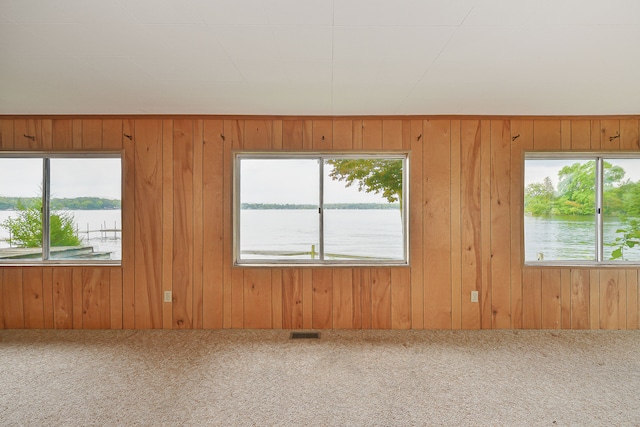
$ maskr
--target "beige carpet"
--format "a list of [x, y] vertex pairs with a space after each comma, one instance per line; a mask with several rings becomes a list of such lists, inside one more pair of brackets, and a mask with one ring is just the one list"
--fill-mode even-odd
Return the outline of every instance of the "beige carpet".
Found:
[[263, 426], [379, 425], [383, 426], [426, 425], [503, 425], [579, 426], [640, 425], [640, 332], [462, 331], [325, 331], [318, 340], [290, 340], [288, 331], [8, 331], [0, 331], [0, 425], [186, 425]]

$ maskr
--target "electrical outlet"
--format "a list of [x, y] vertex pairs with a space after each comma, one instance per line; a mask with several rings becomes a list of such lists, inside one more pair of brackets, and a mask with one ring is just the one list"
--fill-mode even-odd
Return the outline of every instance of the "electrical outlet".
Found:
[[478, 302], [478, 291], [471, 291], [471, 302]]
[[164, 291], [164, 302], [170, 303], [171, 301], [172, 303], [172, 291]]

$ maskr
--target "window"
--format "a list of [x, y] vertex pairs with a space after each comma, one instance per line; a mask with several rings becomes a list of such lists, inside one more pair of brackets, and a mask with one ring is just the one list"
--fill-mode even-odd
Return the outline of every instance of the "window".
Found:
[[92, 154], [54, 154], [12, 153], [2, 152], [0, 156], [0, 263], [119, 263], [122, 257], [121, 240], [121, 158], [119, 153]]
[[234, 247], [236, 264], [386, 264], [407, 264], [407, 189], [405, 184], [407, 173], [407, 154], [328, 155], [318, 154], [263, 154], [241, 153], [235, 157], [235, 180]]
[[524, 235], [526, 263], [592, 264], [609, 264], [640, 263], [640, 158], [637, 154], [617, 153], [525, 153]]

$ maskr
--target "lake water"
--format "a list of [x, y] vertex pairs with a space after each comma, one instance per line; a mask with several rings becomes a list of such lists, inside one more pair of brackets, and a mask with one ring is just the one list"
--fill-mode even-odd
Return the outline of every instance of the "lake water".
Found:
[[[329, 258], [342, 259], [376, 257], [397, 260], [403, 259], [402, 221], [398, 210], [325, 210], [325, 250]], [[318, 232], [318, 213], [314, 210], [241, 210], [241, 221], [243, 228], [240, 247], [244, 258], [265, 259], [296, 253], [286, 257], [294, 259], [309, 259], [312, 245], [319, 251]], [[595, 251], [595, 225], [593, 217], [569, 217], [553, 218], [524, 216], [525, 248], [525, 261], [536, 261], [539, 252], [544, 254], [544, 260], [593, 260]], [[106, 233], [92, 232], [87, 235], [86, 230], [121, 229], [121, 210], [78, 210], [71, 211], [84, 244], [93, 246], [95, 251], [112, 253], [112, 259], [122, 259], [121, 232], [110, 232]], [[613, 242], [617, 230], [623, 226], [622, 222], [611, 217], [604, 225], [605, 243]], [[625, 260], [640, 261], [640, 246], [632, 249], [625, 249]], [[9, 247], [7, 230], [0, 227], [0, 248]], [[0, 211], [0, 223], [11, 216], [15, 216], [15, 211]], [[608, 259], [614, 247], [604, 245], [604, 258]]]
[[[544, 260], [548, 261], [559, 260], [570, 260], [591, 261], [595, 260], [595, 218], [587, 216], [572, 216], [548, 218], [544, 217], [525, 216], [524, 221], [525, 245], [525, 261], [537, 261], [539, 252], [543, 254]], [[604, 260], [610, 259], [611, 253], [616, 247], [608, 245], [614, 242], [615, 238], [622, 236], [615, 231], [625, 226], [618, 218], [608, 218], [603, 224], [604, 243], [603, 254]], [[624, 258], [628, 261], [640, 261], [640, 246], [632, 249], [628, 248], [624, 249]]]
[[[326, 209], [324, 213], [324, 237], [325, 259], [352, 259], [381, 258], [396, 260], [404, 260], [404, 248], [401, 216], [399, 210], [368, 210]], [[319, 252], [319, 213], [315, 210], [241, 210], [240, 249], [242, 259], [272, 259], [276, 258], [297, 259], [311, 259], [312, 246]]]
[[[121, 233], [117, 232], [100, 233], [94, 231], [104, 229], [114, 229], [121, 230], [121, 210], [71, 210], [66, 212], [73, 214], [79, 236], [83, 241], [84, 245], [92, 246], [95, 252], [110, 252], [113, 260], [122, 260]], [[10, 244], [6, 241], [9, 237], [8, 231], [4, 228], [0, 227], [0, 248], [8, 248]], [[16, 217], [16, 211], [0, 211], [0, 224], [10, 217]], [[87, 230], [92, 231], [88, 235]]]

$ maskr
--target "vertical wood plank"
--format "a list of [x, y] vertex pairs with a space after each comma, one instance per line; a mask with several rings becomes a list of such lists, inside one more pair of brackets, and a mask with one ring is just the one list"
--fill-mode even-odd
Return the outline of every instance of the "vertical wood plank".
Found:
[[616, 150], [620, 149], [620, 121], [613, 119], [608, 119], [606, 120], [601, 120], [601, 124], [600, 135], [601, 136], [600, 149], [605, 150]]
[[589, 150], [591, 147], [591, 121], [587, 120], [571, 120], [571, 150]]
[[547, 150], [560, 149], [561, 147], [561, 120], [536, 120], [532, 123], [534, 124], [533, 135], [533, 145], [536, 150], [542, 150], [549, 149]]
[[135, 189], [134, 194], [136, 206], [145, 206], [150, 208], [134, 210], [135, 256], [134, 260], [135, 282], [135, 329], [162, 328], [162, 210], [158, 208], [162, 206], [162, 122], [158, 120], [135, 120]]
[[313, 288], [313, 274], [311, 269], [303, 269], [301, 273], [302, 273], [302, 320], [302, 328], [308, 329], [313, 327], [313, 297], [314, 293]]
[[244, 322], [243, 324], [245, 328], [272, 328], [272, 282], [271, 271], [268, 269], [247, 269], [244, 274]]
[[600, 271], [596, 269], [591, 269], [593, 270], [589, 270], [589, 319], [590, 323], [589, 328], [595, 330], [600, 329]]
[[322, 120], [315, 119], [313, 122], [313, 148], [316, 150], [330, 150], [333, 146], [333, 124], [332, 120]]
[[423, 228], [423, 145], [424, 137], [422, 120], [413, 120], [409, 123], [411, 127], [410, 142], [409, 173], [409, 253], [411, 268], [411, 307], [412, 319], [411, 324], [414, 329], [424, 329], [425, 308], [424, 291], [424, 275], [423, 271], [424, 259], [423, 249], [424, 245]]
[[193, 316], [192, 320], [194, 329], [203, 329], [203, 258], [204, 236], [203, 199], [203, 143], [204, 137], [203, 120], [195, 120], [193, 126], [193, 163], [192, 176], [193, 182], [192, 186], [193, 190], [193, 209], [192, 214], [193, 220], [193, 260], [191, 268], [193, 271], [193, 294], [192, 308]]
[[362, 125], [362, 149], [369, 150], [378, 150], [383, 148], [382, 133], [382, 120], [373, 120], [369, 119], [367, 120], [363, 120]]
[[17, 150], [25, 150], [25, 151], [42, 149], [41, 128], [41, 121], [32, 119], [14, 119], [14, 148]]
[[123, 121], [119, 119], [103, 119], [102, 122], [102, 148], [109, 150], [118, 150], [122, 149], [123, 145], [122, 146]]
[[450, 162], [450, 120], [426, 120], [423, 125], [425, 140], [423, 155], [423, 193], [424, 203], [423, 207], [424, 259], [424, 326], [428, 329], [451, 329], [451, 201]]
[[302, 141], [302, 150], [310, 150], [314, 149], [313, 130], [313, 120], [304, 120], [302, 123], [303, 128], [302, 129], [303, 136]]
[[282, 139], [283, 137], [282, 145], [283, 150], [302, 150], [303, 146], [303, 122], [300, 120], [284, 120], [283, 124]]
[[363, 131], [364, 127], [363, 120], [353, 120], [352, 131], [353, 139], [352, 143], [355, 150], [362, 150], [363, 146]]
[[86, 268], [82, 270], [82, 316], [83, 328], [90, 329], [107, 329], [111, 327], [110, 316], [110, 271], [106, 268]]
[[14, 147], [14, 120], [8, 119], [0, 119], [0, 150], [12, 150]]
[[282, 329], [283, 325], [283, 294], [282, 279], [283, 269], [275, 269], [271, 271], [271, 287], [272, 293], [271, 300], [272, 304], [271, 308], [272, 320], [272, 329]]
[[560, 294], [561, 302], [561, 329], [571, 329], [571, 269], [561, 269], [561, 289]]
[[83, 282], [83, 268], [72, 268], [72, 304], [74, 308], [73, 311], [73, 329], [84, 329], [83, 321], [84, 317]]
[[627, 277], [626, 272], [624, 270], [617, 272], [619, 273], [618, 292], [619, 296], [618, 305], [618, 329], [626, 329], [627, 321]]
[[312, 269], [313, 290], [312, 309], [313, 314], [312, 327], [320, 329], [331, 329], [333, 326], [333, 294], [332, 271], [328, 269]]
[[588, 270], [580, 269], [573, 269], [571, 272], [571, 329], [589, 329], [590, 325], [590, 275]]
[[638, 270], [627, 270], [626, 274], [627, 286], [627, 319], [626, 329], [635, 330], [640, 329], [640, 314], [638, 301], [639, 295], [639, 291], [638, 287], [639, 283], [638, 278]]
[[528, 268], [523, 270], [523, 328], [530, 329], [540, 329], [542, 325], [541, 317], [542, 313], [542, 301], [541, 278], [541, 269], [536, 269]]
[[[391, 271], [391, 329], [411, 329], [411, 295], [410, 270], [406, 268], [393, 268]], [[450, 327], [450, 322], [447, 326]]]
[[570, 150], [571, 148], [572, 137], [571, 132], [572, 125], [571, 120], [561, 120], [560, 126], [561, 128], [561, 150]]
[[402, 120], [387, 119], [382, 122], [382, 146], [384, 150], [402, 150], [403, 146], [402, 135]]
[[234, 162], [233, 151], [241, 146], [239, 138], [241, 134], [240, 126], [245, 125], [232, 120], [225, 120], [223, 123], [223, 132], [221, 136], [223, 143], [223, 219], [223, 257], [222, 272], [223, 276], [222, 280], [223, 286], [223, 328], [232, 328], [234, 323], [233, 314], [233, 284], [232, 265], [236, 256], [233, 252], [233, 224], [232, 220], [233, 210], [231, 197], [227, 197], [227, 195], [233, 194], [233, 166]]
[[352, 320], [353, 328], [356, 329], [362, 329], [362, 285], [360, 279], [361, 275], [358, 269], [352, 269], [352, 277], [351, 281], [352, 285], [353, 312]]
[[171, 302], [165, 302], [164, 297], [164, 292], [173, 292], [173, 259], [174, 247], [173, 243], [174, 235], [174, 158], [173, 154], [174, 150], [174, 131], [173, 120], [164, 120], [162, 126], [162, 293], [162, 328], [167, 329], [173, 328], [173, 294]]
[[193, 327], [194, 257], [194, 221], [194, 192], [193, 183], [194, 161], [194, 141], [193, 120], [174, 120], [173, 145], [173, 267], [173, 327], [189, 329]]
[[73, 148], [73, 120], [61, 119], [57, 119], [53, 121], [53, 138], [52, 145], [54, 150], [67, 150]]
[[122, 269], [118, 268], [115, 268], [110, 271], [109, 285], [110, 297], [110, 329], [123, 329], [123, 278]]
[[204, 220], [203, 267], [203, 327], [209, 329], [218, 329], [223, 327], [223, 279], [224, 239], [224, 213], [223, 209], [225, 196], [224, 189], [224, 143], [221, 137], [224, 129], [222, 120], [205, 120], [204, 125], [203, 170], [203, 216]]
[[353, 270], [340, 268], [340, 269], [333, 269], [333, 328], [340, 329], [353, 329], [353, 304], [354, 306], [352, 281], [353, 277]]
[[561, 271], [557, 269], [543, 269], [541, 273], [542, 314], [541, 322], [543, 329], [560, 329], [561, 325]]
[[372, 294], [371, 269], [358, 269], [354, 274], [354, 281], [356, 281], [360, 289], [360, 294], [361, 300], [360, 304], [361, 314], [361, 329], [372, 329], [372, 319], [373, 315], [372, 310]]
[[337, 151], [348, 151], [352, 149], [353, 145], [353, 132], [352, 130], [353, 124], [351, 120], [335, 120], [333, 123], [333, 130], [332, 134], [333, 138], [333, 149]]
[[511, 211], [511, 159], [510, 155], [511, 137], [510, 121], [491, 121], [491, 201], [490, 212], [491, 218], [490, 257], [491, 261], [492, 293], [491, 305], [492, 327], [506, 329], [511, 327], [511, 282], [505, 279], [511, 277], [511, 252], [512, 232], [510, 219]]
[[523, 302], [523, 277], [522, 266], [524, 249], [523, 232], [524, 228], [523, 223], [524, 213], [523, 209], [524, 201], [523, 195], [524, 189], [524, 151], [533, 149], [533, 121], [513, 120], [511, 124], [511, 201], [511, 242], [510, 246], [511, 254], [511, 269], [510, 282], [511, 304], [511, 327], [517, 329], [522, 328]]
[[371, 328], [376, 329], [391, 329], [391, 269], [387, 268], [377, 268], [371, 270], [371, 307], [372, 313]]
[[489, 330], [492, 326], [492, 309], [491, 305], [492, 297], [492, 273], [491, 266], [492, 262], [491, 253], [491, 122], [484, 119], [481, 123], [481, 186], [480, 190], [481, 206], [481, 260], [482, 266], [481, 270], [482, 284], [480, 295], [480, 306], [481, 328]]
[[124, 120], [122, 134], [123, 156], [122, 161], [123, 165], [122, 169], [123, 173], [122, 178], [123, 184], [122, 207], [122, 259], [123, 281], [123, 328], [127, 329], [131, 329], [135, 328], [135, 224], [135, 195], [136, 191], [135, 180], [135, 148], [133, 138], [136, 123], [132, 120]]
[[72, 149], [83, 149], [83, 120], [79, 119], [74, 119], [72, 123]]
[[41, 127], [42, 149], [45, 150], [51, 150], [53, 146], [52, 140], [53, 126], [53, 119], [43, 119], [41, 122]]
[[102, 119], [83, 119], [82, 122], [82, 148], [86, 150], [98, 149], [102, 148]]
[[640, 150], [639, 129], [639, 119], [626, 119], [620, 121], [620, 149], [625, 150]]
[[[228, 197], [224, 200], [225, 204], [225, 216], [224, 220], [225, 240], [225, 256], [228, 260], [223, 265], [224, 283], [230, 282], [230, 299], [229, 304], [230, 322], [230, 327], [235, 328], [244, 328], [244, 270], [232, 268], [234, 260], [232, 251], [233, 247], [233, 219], [232, 198]], [[233, 194], [233, 157], [230, 151], [246, 148], [245, 141], [245, 121], [241, 120], [228, 121], [230, 122], [225, 121], [224, 126], [225, 135], [229, 141], [229, 145], [225, 144], [225, 167], [229, 167], [225, 171], [225, 195]]]
[[52, 278], [53, 268], [43, 268], [43, 304], [44, 324], [44, 328], [49, 329], [54, 329], [54, 314], [53, 291], [53, 282]]
[[590, 139], [591, 140], [590, 147], [593, 150], [599, 150], [601, 147], [601, 124], [600, 120], [591, 120]]
[[59, 329], [73, 329], [73, 314], [74, 310], [73, 301], [73, 285], [72, 270], [69, 268], [54, 268], [52, 274], [54, 299], [54, 328]]
[[619, 329], [620, 292], [619, 285], [619, 271], [615, 270], [604, 269], [600, 271], [599, 283], [600, 291], [600, 320], [599, 329]]
[[24, 321], [24, 327], [40, 329], [44, 328], [44, 316], [43, 293], [43, 272], [42, 268], [24, 268], [22, 278]]
[[250, 150], [267, 151], [272, 149], [272, 134], [273, 132], [272, 121], [268, 120], [246, 120], [244, 124], [245, 128], [245, 137], [243, 141], [243, 149]]
[[286, 329], [298, 329], [303, 328], [303, 310], [302, 279], [302, 271], [298, 269], [284, 269], [282, 273], [282, 289], [283, 297], [282, 304], [283, 315], [282, 326]]
[[0, 271], [3, 275], [2, 288], [2, 311], [4, 328], [11, 329], [20, 329], [25, 327], [24, 307], [23, 298], [23, 269], [15, 268], [5, 268]]
[[275, 150], [282, 150], [283, 146], [283, 120], [273, 120], [272, 149]]
[[462, 301], [461, 308], [462, 312], [461, 325], [462, 329], [479, 329], [481, 324], [479, 303], [471, 302], [470, 296], [472, 291], [480, 292], [482, 287], [481, 262], [481, 241], [480, 229], [481, 225], [480, 196], [480, 155], [481, 135], [480, 122], [476, 120], [463, 120], [461, 124], [461, 213], [462, 272]]
[[452, 329], [460, 329], [462, 325], [462, 264], [461, 219], [461, 136], [461, 124], [459, 120], [452, 120], [451, 125], [451, 220], [451, 286], [452, 302], [451, 307]]

